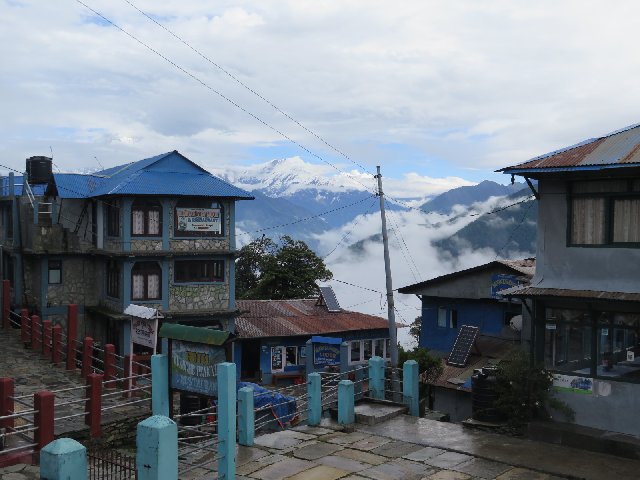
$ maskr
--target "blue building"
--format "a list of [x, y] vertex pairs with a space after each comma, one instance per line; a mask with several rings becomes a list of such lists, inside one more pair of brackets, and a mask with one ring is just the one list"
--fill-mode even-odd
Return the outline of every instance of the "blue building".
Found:
[[419, 346], [424, 347], [444, 357], [451, 351], [461, 325], [477, 326], [481, 335], [507, 339], [520, 338], [519, 332], [511, 324], [522, 319], [514, 318], [522, 314], [522, 304], [517, 300], [509, 300], [501, 297], [499, 291], [527, 283], [535, 272], [535, 258], [512, 261], [498, 260], [482, 265], [438, 277], [419, 283], [400, 288], [399, 292], [405, 294], [414, 294], [420, 298], [422, 303], [421, 329]]
[[90, 174], [52, 173], [50, 157], [28, 158], [25, 176], [2, 177], [0, 199], [3, 278], [11, 280], [13, 306], [24, 306], [55, 323], [64, 323], [67, 305], [73, 303], [79, 306], [79, 335], [92, 335], [99, 342], [114, 343], [122, 353], [128, 346], [129, 317], [122, 312], [131, 302], [161, 310], [166, 321], [209, 326], [231, 331], [237, 308], [235, 302], [235, 201], [253, 199], [250, 194], [215, 177], [176, 151], [163, 154]]

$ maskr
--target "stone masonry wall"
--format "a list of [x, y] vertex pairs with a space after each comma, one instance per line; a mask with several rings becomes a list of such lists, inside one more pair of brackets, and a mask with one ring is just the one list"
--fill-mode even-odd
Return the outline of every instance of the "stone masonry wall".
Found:
[[[222, 284], [173, 284], [173, 265], [170, 268], [170, 279], [172, 279], [169, 288], [169, 310], [184, 310], [227, 309], [229, 306], [229, 288], [228, 281]], [[229, 267], [227, 262], [225, 270], [225, 278], [229, 279]]]

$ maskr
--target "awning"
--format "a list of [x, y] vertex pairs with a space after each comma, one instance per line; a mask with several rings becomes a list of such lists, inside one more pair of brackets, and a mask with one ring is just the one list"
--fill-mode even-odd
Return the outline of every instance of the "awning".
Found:
[[226, 342], [230, 335], [229, 331], [216, 330], [200, 327], [195, 327], [178, 324], [164, 323], [161, 328], [159, 334], [160, 337], [206, 344], [213, 345], [222, 345]]

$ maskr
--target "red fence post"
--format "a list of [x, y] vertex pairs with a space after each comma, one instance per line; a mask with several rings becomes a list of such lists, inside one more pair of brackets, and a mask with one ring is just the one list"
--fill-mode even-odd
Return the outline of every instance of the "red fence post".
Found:
[[21, 309], [21, 341], [25, 344], [25, 348], [31, 341], [32, 334], [31, 329], [31, 323], [29, 318], [27, 309]]
[[3, 318], [3, 325], [4, 329], [10, 328], [10, 306], [11, 302], [10, 293], [10, 280], [2, 280], [2, 296]]
[[90, 426], [90, 438], [99, 438], [101, 434], [101, 400], [103, 375], [94, 373], [90, 373], [86, 378], [87, 384], [86, 395], [85, 412], [87, 412], [85, 416], [85, 424]]
[[34, 434], [35, 443], [37, 443], [37, 449], [42, 449], [49, 443], [54, 440], [54, 405], [55, 395], [49, 391], [41, 391], [34, 394], [34, 424], [37, 428]]
[[116, 358], [115, 355], [115, 346], [112, 344], [106, 344], [104, 347], [104, 376], [105, 388], [115, 388], [115, 379], [116, 375], [115, 362]]
[[67, 326], [67, 347], [66, 370], [75, 370], [76, 366], [76, 353], [75, 349], [77, 326], [77, 305], [73, 304], [68, 305]]
[[36, 315], [31, 315], [31, 348], [35, 351], [42, 351], [42, 331], [41, 326], [40, 317]]
[[48, 358], [51, 356], [52, 344], [52, 320], [44, 320], [42, 323], [43, 327], [42, 328], [42, 342], [43, 346], [42, 350], [43, 356]]
[[[14, 411], [14, 401], [12, 397], [14, 396], [14, 379], [5, 377], [0, 379], [0, 416], [11, 415]], [[14, 418], [7, 418], [9, 419], [0, 420], [0, 428], [14, 428]]]
[[86, 378], [92, 373], [93, 351], [93, 338], [89, 337], [85, 337], [83, 341], [82, 359], [82, 363], [81, 367], [82, 377]]
[[132, 373], [131, 355], [125, 355], [124, 360], [124, 383], [123, 387], [125, 391], [123, 393], [124, 398], [131, 398], [131, 389], [133, 384], [131, 376], [132, 376]]
[[54, 364], [58, 364], [62, 362], [62, 328], [59, 324], [52, 327], [52, 361]]

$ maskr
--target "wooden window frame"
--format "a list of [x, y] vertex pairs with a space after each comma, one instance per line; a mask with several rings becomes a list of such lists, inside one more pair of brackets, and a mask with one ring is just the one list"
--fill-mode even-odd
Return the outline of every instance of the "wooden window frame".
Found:
[[[162, 300], [162, 269], [158, 263], [153, 261], [136, 262], [131, 271], [131, 299], [138, 301], [147, 301]], [[143, 275], [144, 281], [144, 295], [141, 297], [134, 296], [134, 280], [133, 282], [134, 275]], [[159, 274], [158, 296], [152, 297], [149, 294], [149, 276], [155, 274]]]
[[[137, 201], [133, 203], [131, 211], [131, 237], [154, 237], [158, 238], [162, 237], [163, 231], [163, 208], [160, 202], [146, 201]], [[143, 217], [144, 233], [134, 233], [134, 220], [135, 212], [142, 212]], [[150, 211], [158, 211], [158, 233], [150, 233], [149, 230]]]
[[112, 298], [120, 299], [120, 279], [121, 271], [120, 267], [117, 263], [113, 262], [107, 263], [106, 282], [106, 295]]
[[[205, 260], [174, 260], [174, 283], [223, 283], [225, 280], [225, 260], [220, 260], [209, 259]], [[184, 270], [183, 270], [187, 265], [195, 269], [201, 269], [201, 271], [189, 276], [183, 276]], [[217, 277], [215, 275], [218, 270], [221, 275]], [[178, 267], [180, 263], [182, 266]]]
[[120, 237], [120, 207], [113, 201], [109, 202], [111, 203], [106, 203], [107, 234], [108, 237]]

